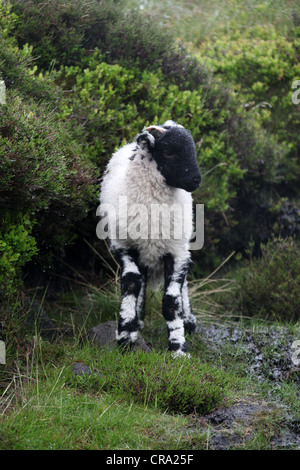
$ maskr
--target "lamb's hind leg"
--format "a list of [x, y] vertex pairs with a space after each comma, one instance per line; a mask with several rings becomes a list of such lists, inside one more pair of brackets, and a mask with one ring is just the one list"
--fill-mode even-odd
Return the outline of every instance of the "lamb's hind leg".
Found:
[[139, 317], [138, 313], [139, 307], [139, 300], [143, 282], [143, 277], [138, 266], [136, 261], [137, 257], [136, 253], [132, 250], [119, 249], [115, 253], [117, 259], [120, 265], [121, 271], [121, 305], [118, 322], [118, 328], [116, 332], [116, 338], [119, 345], [128, 344], [130, 347], [137, 340], [139, 324]]
[[183, 310], [184, 324], [185, 332], [189, 334], [191, 334], [195, 332], [196, 326], [196, 319], [193, 313], [190, 302], [189, 298], [188, 289], [187, 278], [185, 277], [182, 288]]
[[137, 302], [137, 306], [138, 324], [140, 329], [143, 329], [144, 325], [144, 321], [146, 310], [146, 300], [147, 278], [147, 269], [139, 266], [140, 271], [142, 276], [141, 281], [141, 287]]
[[169, 254], [164, 257], [165, 281], [165, 290], [162, 303], [162, 309], [168, 331], [169, 350], [174, 351], [175, 355], [186, 354], [186, 344], [185, 340], [183, 299], [182, 294], [182, 289], [186, 276], [189, 263], [188, 260], [180, 260], [174, 259], [172, 255]]

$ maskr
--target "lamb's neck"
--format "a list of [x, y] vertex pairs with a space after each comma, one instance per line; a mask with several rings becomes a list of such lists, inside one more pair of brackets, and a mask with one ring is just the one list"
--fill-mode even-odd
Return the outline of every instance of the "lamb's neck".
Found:
[[153, 158], [147, 156], [143, 158], [138, 158], [131, 162], [129, 166], [127, 175], [130, 180], [130, 186], [135, 188], [135, 195], [137, 199], [143, 199], [150, 198], [155, 203], [171, 202], [174, 198], [177, 189], [166, 185], [164, 177], [157, 168], [157, 165]]

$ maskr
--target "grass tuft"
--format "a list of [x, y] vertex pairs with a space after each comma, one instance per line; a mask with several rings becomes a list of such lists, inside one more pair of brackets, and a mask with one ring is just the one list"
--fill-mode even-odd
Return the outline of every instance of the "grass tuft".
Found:
[[95, 366], [97, 371], [90, 376], [72, 376], [68, 384], [72, 387], [91, 392], [99, 390], [113, 394], [125, 401], [134, 402], [143, 406], [157, 408], [164, 412], [188, 414], [193, 413], [204, 414], [209, 412], [223, 402], [225, 395], [224, 391], [228, 383], [226, 377], [223, 372], [201, 362], [198, 358], [189, 359], [185, 358], [179, 358], [173, 359], [170, 354], [153, 352], [145, 353], [141, 351], [125, 354], [117, 350], [112, 352], [102, 352]]

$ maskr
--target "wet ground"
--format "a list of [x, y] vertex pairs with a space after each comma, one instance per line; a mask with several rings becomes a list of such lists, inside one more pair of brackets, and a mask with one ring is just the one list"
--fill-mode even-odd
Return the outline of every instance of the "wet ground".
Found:
[[[192, 354], [199, 354], [204, 357], [214, 358], [225, 367], [232, 366], [237, 373], [251, 378], [253, 382], [261, 385], [265, 384], [266, 389], [280, 387], [292, 382], [298, 386], [300, 392], [300, 367], [297, 355], [293, 346], [299, 338], [286, 327], [274, 326], [247, 327], [240, 323], [227, 325], [215, 323], [197, 326], [196, 334], [190, 339], [190, 349]], [[197, 416], [193, 418], [192, 430], [207, 435], [207, 448], [214, 450], [220, 450], [246, 448], [300, 449], [300, 418], [290, 412], [287, 407], [270, 395], [270, 401], [260, 400], [254, 389], [253, 394], [218, 409], [206, 416]], [[115, 342], [115, 322], [107, 322], [96, 326], [88, 332], [89, 339], [100, 347], [106, 346], [111, 347]], [[140, 334], [136, 347], [145, 351], [150, 350], [149, 346]], [[85, 373], [80, 365], [79, 372], [74, 369], [75, 373]], [[294, 399], [300, 401], [300, 394]]]
[[280, 326], [273, 326], [253, 328], [246, 328], [241, 325], [236, 325], [212, 324], [197, 327], [196, 336], [211, 353], [219, 355], [221, 359], [223, 355], [225, 363], [230, 357], [234, 360], [241, 359], [246, 373], [254, 376], [257, 380], [262, 381], [267, 379], [276, 381], [287, 380], [298, 380], [300, 386], [300, 345], [298, 346], [299, 352], [298, 356], [295, 346], [297, 341], [300, 339], [300, 334], [290, 333], [288, 328]]
[[[248, 448], [300, 449], [300, 422], [299, 413], [295, 415], [295, 411], [300, 408], [300, 333], [294, 333], [287, 327], [270, 325], [266, 326], [246, 326], [242, 322], [231, 323], [215, 322], [213, 323], [203, 323], [198, 326], [195, 334], [190, 339], [189, 349], [192, 354], [201, 354], [202, 360], [211, 359], [225, 368], [232, 367], [236, 373], [250, 378], [254, 384], [265, 386], [265, 390], [270, 390], [270, 400], [265, 392], [263, 401], [255, 391], [255, 386], [253, 394], [218, 409], [206, 416], [195, 416], [191, 425], [193, 430], [207, 435], [207, 448], [217, 450]], [[115, 321], [110, 321], [96, 326], [88, 332], [88, 338], [100, 347], [106, 346], [111, 347], [115, 342]], [[296, 390], [294, 398], [298, 405], [291, 407], [285, 405], [272, 395], [271, 389], [282, 388], [291, 382]], [[151, 345], [140, 334], [137, 347], [146, 351], [151, 349]], [[83, 369], [83, 364], [74, 364], [74, 374], [90, 373], [89, 368]]]
[[239, 401], [227, 407], [221, 408], [209, 415], [198, 419], [197, 427], [208, 435], [208, 448], [212, 450], [222, 450], [247, 448], [255, 450], [256, 449], [300, 449], [300, 423], [291, 417], [277, 405], [249, 398]]
[[[248, 329], [240, 325], [214, 325], [197, 326], [196, 337], [208, 354], [215, 354], [226, 365], [231, 360], [241, 365], [240, 370], [241, 375], [247, 375], [259, 384], [272, 384], [276, 387], [283, 387], [288, 383], [294, 382], [299, 393], [294, 399], [300, 401], [300, 367], [297, 352], [295, 348], [295, 341], [299, 340], [288, 328], [273, 326]], [[196, 418], [198, 429], [208, 434], [208, 448], [218, 450], [249, 447], [255, 449], [263, 447], [278, 449], [300, 449], [300, 418], [288, 412], [288, 407], [270, 397], [270, 401], [264, 401], [257, 398], [254, 394], [242, 400], [236, 401], [228, 406], [216, 410], [208, 416]]]

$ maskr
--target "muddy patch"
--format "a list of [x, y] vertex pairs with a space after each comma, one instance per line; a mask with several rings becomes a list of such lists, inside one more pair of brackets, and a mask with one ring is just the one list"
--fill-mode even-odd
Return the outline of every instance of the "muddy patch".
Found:
[[225, 360], [231, 360], [240, 361], [243, 365], [243, 372], [254, 376], [258, 381], [269, 380], [275, 381], [288, 380], [299, 381], [300, 377], [300, 366], [293, 359], [293, 343], [300, 339], [289, 332], [288, 328], [271, 326], [272, 327], [260, 327], [255, 331], [251, 331], [241, 326], [233, 326], [217, 325], [213, 324], [207, 326], [201, 325], [197, 327], [197, 339], [213, 354], [221, 355]]
[[299, 423], [292, 420], [277, 406], [266, 402], [247, 399], [249, 400], [240, 400], [227, 407], [221, 408], [206, 416], [197, 418], [197, 426], [199, 430], [207, 435], [207, 447], [212, 450], [223, 450], [249, 448], [292, 449], [300, 449], [300, 434]]
[[[248, 328], [240, 324], [218, 324], [198, 325], [195, 337], [192, 341], [191, 347], [200, 348], [201, 354], [222, 363], [224, 369], [233, 367], [238, 374], [252, 378], [254, 383], [260, 383], [264, 386], [280, 387], [290, 382], [300, 386], [300, 367], [293, 357], [294, 350], [293, 346], [294, 342], [300, 339], [286, 327], [276, 326]], [[259, 400], [254, 395], [216, 410], [209, 415], [202, 417], [196, 417], [198, 429], [207, 436], [207, 448], [214, 450], [243, 449], [300, 449], [300, 423], [298, 415], [289, 415], [288, 409], [279, 402], [274, 403], [270, 395], [271, 403]]]

